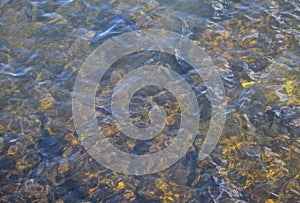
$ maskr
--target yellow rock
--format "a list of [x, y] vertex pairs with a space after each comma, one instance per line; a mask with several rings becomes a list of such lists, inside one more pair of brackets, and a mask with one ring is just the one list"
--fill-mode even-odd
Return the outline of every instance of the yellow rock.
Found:
[[90, 188], [89, 191], [90, 194], [94, 192], [97, 188], [98, 187], [93, 187], [95, 188]]
[[78, 144], [78, 141], [75, 139], [72, 140], [72, 145], [74, 145]]
[[48, 95], [42, 99], [40, 103], [41, 103], [41, 107], [45, 110], [48, 109], [53, 106], [53, 104], [54, 98], [50, 95]]
[[216, 39], [214, 40], [219, 41], [223, 39], [223, 36], [219, 35], [214, 38]]
[[158, 187], [162, 192], [166, 193], [168, 189], [168, 188], [167, 184], [166, 184], [162, 182], [158, 182], [156, 183], [156, 187]]
[[21, 170], [21, 171], [25, 169], [30, 166], [29, 164], [25, 165], [27, 164], [20, 161], [19, 160], [16, 164], [17, 169]]
[[[299, 91], [296, 91], [299, 89], [299, 83], [298, 86], [296, 81], [287, 81], [285, 85], [285, 90], [288, 96], [289, 95], [291, 98], [287, 101], [291, 104], [300, 104], [300, 98]], [[298, 94], [296, 93], [298, 92]]]
[[13, 145], [9, 147], [7, 154], [13, 155], [17, 153], [18, 149], [18, 147], [14, 145]]
[[229, 169], [233, 169], [234, 167], [234, 163], [230, 162], [228, 166]]
[[266, 202], [264, 203], [275, 203], [273, 199], [270, 199], [266, 200]]
[[295, 81], [288, 81], [285, 86], [286, 92], [288, 95], [292, 96], [293, 94], [293, 88], [294, 90], [293, 82]]
[[177, 194], [172, 195], [177, 199], [180, 197], [180, 196], [181, 195]]
[[169, 202], [173, 202], [176, 201], [172, 198], [174, 197], [168, 196], [167, 199]]
[[218, 46], [218, 43], [215, 41], [214, 41], [210, 43], [212, 44], [210, 45], [214, 46]]
[[118, 191], [123, 189], [125, 186], [126, 185], [122, 182], [119, 182], [117, 186], [117, 189]]
[[66, 162], [63, 162], [59, 163], [58, 169], [59, 173], [63, 173], [67, 171], [68, 171], [69, 167], [69, 164]]
[[251, 86], [256, 83], [252, 81], [250, 82], [246, 81], [242, 79], [240, 81], [243, 88], [246, 89], [250, 86]]
[[123, 195], [124, 198], [130, 201], [134, 201], [135, 199], [134, 191], [130, 190], [126, 190]]
[[27, 167], [26, 166], [20, 165], [18, 165], [17, 168], [22, 171], [23, 170]]
[[0, 138], [0, 152], [2, 152], [4, 147], [4, 139], [2, 138]]
[[110, 187], [114, 187], [114, 185], [115, 185], [113, 181], [109, 179], [107, 179], [103, 182], [106, 182], [104, 183]]
[[90, 31], [86, 33], [86, 37], [91, 38], [92, 38], [97, 34], [93, 31]]

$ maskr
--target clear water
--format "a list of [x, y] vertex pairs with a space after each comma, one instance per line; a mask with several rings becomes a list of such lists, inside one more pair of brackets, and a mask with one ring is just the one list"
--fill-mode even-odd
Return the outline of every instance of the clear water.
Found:
[[[128, 1], [116, 0], [39, 0], [35, 1], [3, 0], [0, 3], [0, 202], [7, 202], [268, 202], [300, 202], [300, 51], [299, 47], [300, 29], [300, 2], [296, 0], [244, 0], [216, 0], [212, 1], [180, 0], [132, 0]], [[132, 176], [115, 173], [93, 160], [81, 145], [76, 133], [72, 119], [71, 94], [77, 73], [86, 57], [107, 39], [129, 31], [148, 28], [161, 28], [187, 36], [205, 49], [218, 67], [226, 90], [227, 102], [227, 118], [225, 128], [217, 146], [207, 159], [199, 161], [198, 154], [209, 123], [211, 109], [205, 89], [199, 90], [198, 99], [201, 110], [201, 123], [196, 141], [184, 158], [168, 169], [154, 174], [142, 176]], [[176, 131], [179, 109], [174, 97], [162, 89], [150, 87], [136, 94], [131, 103], [131, 108], [137, 125], [149, 125], [147, 114], [149, 107], [146, 97], [151, 95], [157, 103], [163, 105], [174, 121], [172, 133], [167, 137], [160, 137], [150, 142], [140, 142], [121, 136], [113, 124], [108, 103], [113, 87], [121, 76], [133, 68], [146, 64], [167, 64], [188, 80], [189, 84], [201, 84], [201, 79], [194, 74], [186, 64], [167, 54], [148, 51], [130, 55], [116, 62], [107, 72], [98, 89], [96, 100], [99, 124], [103, 126], [103, 132], [110, 138], [112, 143], [124, 151], [137, 154], [149, 153], [166, 147]]]

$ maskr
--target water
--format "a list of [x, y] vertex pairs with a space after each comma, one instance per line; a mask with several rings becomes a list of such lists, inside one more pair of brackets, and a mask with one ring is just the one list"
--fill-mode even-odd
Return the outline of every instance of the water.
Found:
[[[130, 1], [114, 0], [106, 1], [60, 0], [26, 1], [2, 0], [0, 4], [0, 174], [0, 198], [1, 202], [149, 202], [300, 202], [300, 94], [299, 90], [300, 74], [299, 40], [300, 36], [300, 2], [296, 0], [232, 1], [160, 0], [154, 1], [134, 0]], [[211, 107], [206, 89], [201, 78], [196, 75], [187, 64], [167, 54], [151, 51], [139, 52], [119, 60], [108, 70], [99, 87], [96, 98], [97, 119], [103, 128], [103, 132], [113, 144], [124, 151], [136, 154], [152, 153], [164, 149], [176, 134], [180, 118], [178, 104], [168, 91], [155, 87], [143, 89], [135, 95], [131, 103], [132, 117], [136, 125], [143, 127], [149, 125], [149, 110], [151, 103], [145, 98], [150, 97], [159, 105], [164, 107], [169, 116], [168, 136], [160, 136], [148, 142], [141, 142], [121, 135], [112, 120], [109, 103], [112, 89], [120, 78], [134, 68], [147, 64], [167, 64], [185, 78], [192, 87], [201, 86], [197, 91], [201, 120], [197, 138], [185, 157], [168, 169], [151, 175], [131, 176], [116, 173], [102, 166], [93, 159], [80, 144], [72, 119], [71, 94], [77, 73], [86, 57], [106, 40], [126, 32], [145, 28], [161, 28], [187, 36], [205, 49], [219, 69], [225, 87], [227, 99], [226, 124], [219, 143], [209, 157], [202, 161], [198, 160], [198, 154], [209, 125]]]

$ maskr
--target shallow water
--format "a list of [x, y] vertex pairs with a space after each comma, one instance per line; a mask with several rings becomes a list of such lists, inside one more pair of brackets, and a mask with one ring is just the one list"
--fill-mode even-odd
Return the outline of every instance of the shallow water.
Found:
[[[135, 0], [128, 1], [116, 0], [90, 0], [41, 0], [35, 1], [3, 0], [0, 4], [0, 172], [0, 198], [1, 202], [150, 202], [300, 202], [300, 43], [300, 3], [296, 0], [233, 1], [159, 0], [155, 1]], [[141, 142], [121, 135], [114, 124], [109, 103], [114, 85], [130, 70], [146, 64], [166, 64], [187, 80], [194, 89], [201, 111], [201, 120], [197, 138], [187, 154], [169, 169], [153, 174], [141, 176], [133, 176], [116, 173], [96, 162], [81, 145], [72, 120], [71, 94], [77, 74], [86, 57], [107, 39], [130, 31], [152, 28], [169, 30], [187, 36], [205, 49], [219, 69], [226, 91], [227, 106], [225, 127], [216, 149], [204, 160], [199, 160], [198, 154], [209, 125], [211, 107], [207, 90], [201, 78], [192, 71], [190, 66], [170, 55], [154, 51], [145, 51], [132, 54], [117, 61], [107, 72], [100, 83], [96, 97], [96, 107], [98, 122], [103, 128], [103, 132], [115, 146], [129, 153], [138, 154], [152, 153], [165, 148], [176, 134], [180, 120], [180, 110], [174, 96], [164, 89], [153, 87], [141, 89], [131, 101], [132, 118], [136, 125], [143, 127], [149, 125], [149, 110], [152, 104], [146, 99], [150, 97], [159, 105], [163, 106], [169, 117], [168, 136], [159, 136], [151, 141]]]

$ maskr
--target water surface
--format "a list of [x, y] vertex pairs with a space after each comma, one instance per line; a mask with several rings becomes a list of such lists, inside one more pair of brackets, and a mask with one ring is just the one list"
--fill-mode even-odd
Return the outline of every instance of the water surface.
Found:
[[[299, 47], [300, 29], [300, 3], [296, 0], [244, 0], [187, 1], [179, 0], [132, 0], [128, 1], [118, 0], [39, 0], [35, 1], [3, 0], [0, 4], [0, 195], [0, 202], [180, 202], [300, 202], [300, 69], [300, 51]], [[196, 141], [184, 158], [165, 171], [145, 176], [131, 176], [116, 173], [102, 166], [92, 159], [80, 144], [72, 119], [71, 95], [78, 70], [87, 56], [107, 39], [130, 31], [151, 28], [170, 30], [190, 38], [205, 49], [219, 69], [225, 87], [227, 99], [226, 124], [218, 145], [207, 159], [199, 161], [198, 154], [209, 125], [211, 107], [205, 86], [201, 78], [195, 74], [189, 65], [168, 54], [152, 51], [139, 52], [120, 59], [109, 69], [99, 85], [96, 100], [96, 109], [99, 123], [103, 128], [103, 132], [114, 145], [127, 152], [137, 154], [153, 153], [166, 147], [176, 134], [180, 119], [180, 110], [174, 97], [166, 90], [155, 87], [144, 88], [134, 96], [131, 102], [132, 117], [136, 125], [149, 126], [148, 111], [151, 105], [147, 98], [151, 97], [157, 104], [164, 107], [170, 118], [167, 136], [160, 136], [148, 142], [140, 142], [122, 136], [112, 120], [109, 103], [113, 88], [120, 79], [131, 70], [145, 64], [166, 65], [177, 71], [191, 85], [198, 96], [201, 122]]]

